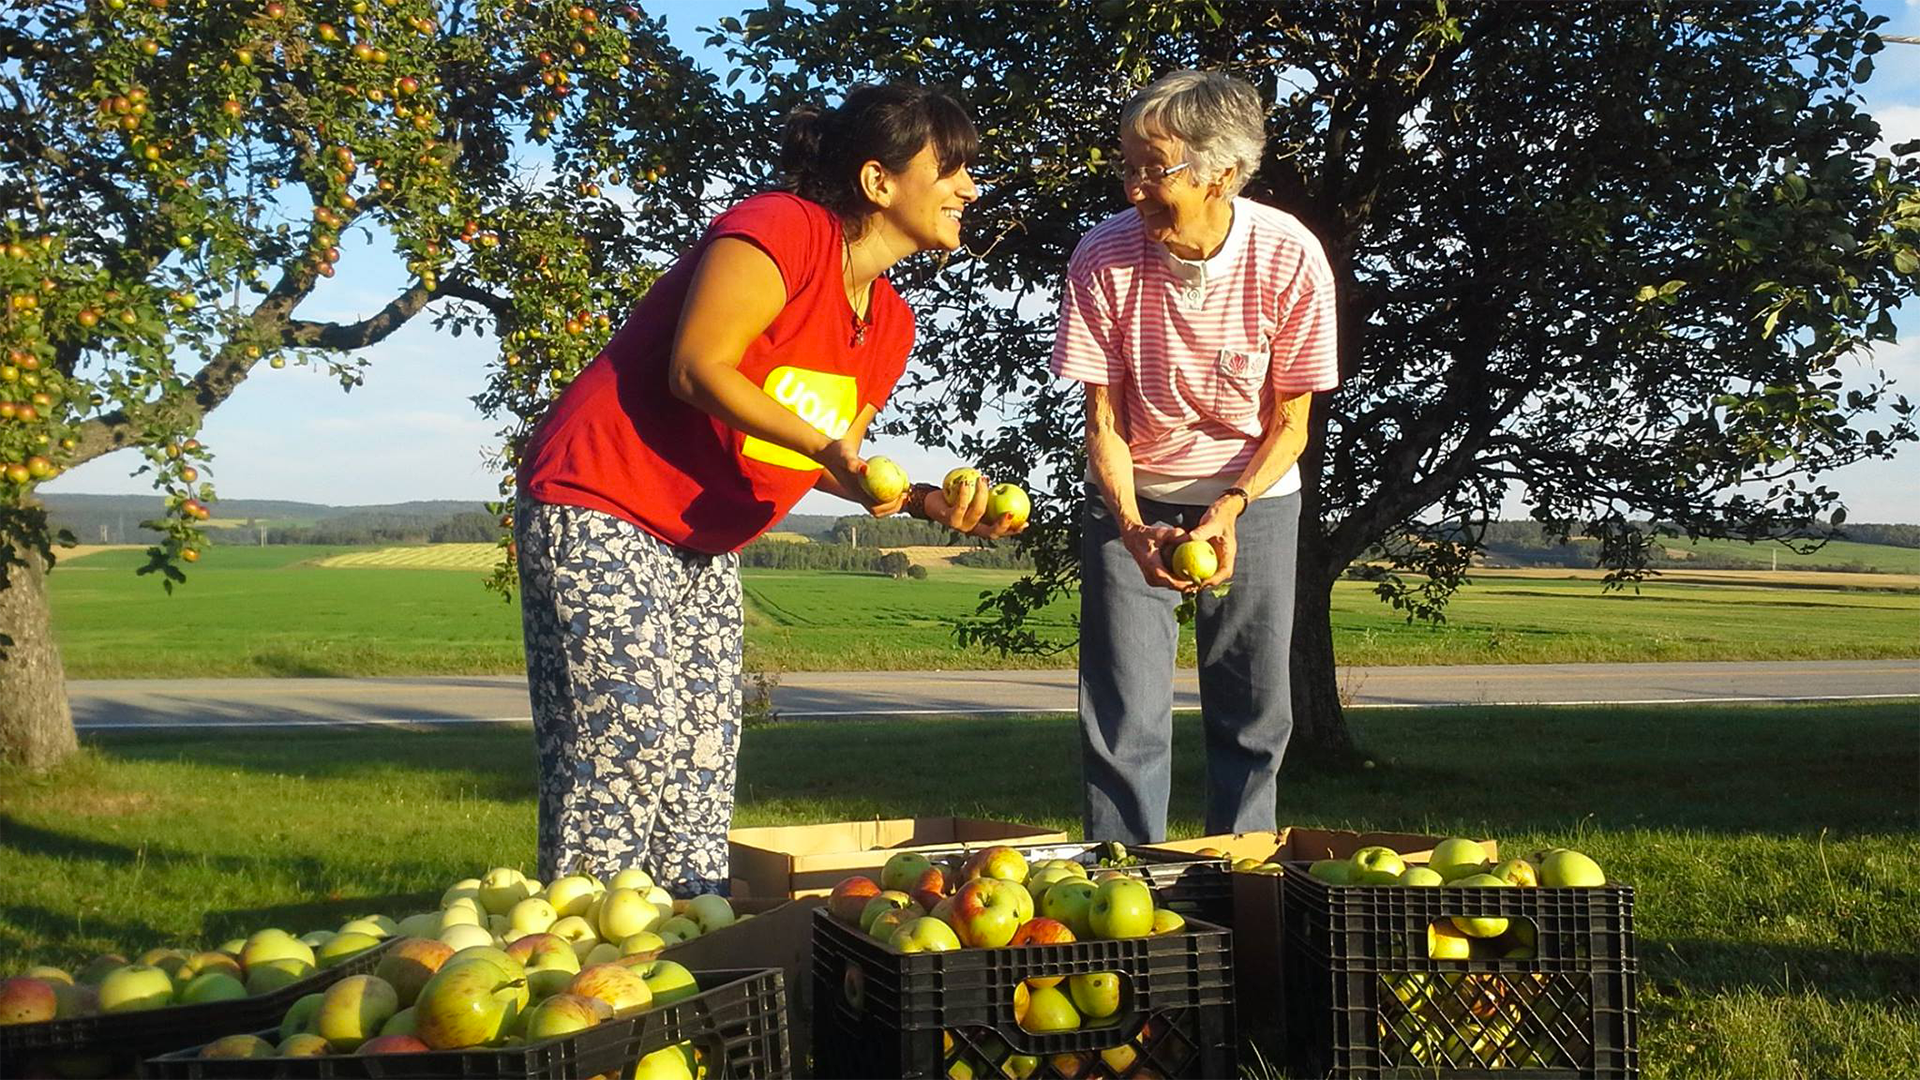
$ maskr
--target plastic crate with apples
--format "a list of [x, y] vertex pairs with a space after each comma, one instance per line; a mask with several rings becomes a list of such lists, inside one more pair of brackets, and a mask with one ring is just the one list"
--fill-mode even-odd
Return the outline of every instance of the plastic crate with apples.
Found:
[[[1153, 892], [1156, 906], [1214, 923], [1230, 924], [1233, 915], [1229, 859], [1221, 855], [1204, 855], [1141, 847], [1130, 848], [1115, 842], [1009, 844], [1031, 863], [1072, 860], [1091, 874], [1110, 869], [1146, 882]], [[946, 854], [943, 860], [948, 867], [961, 867], [977, 848]]]
[[1636, 977], [1632, 888], [1611, 882], [1596, 862], [1576, 850], [1550, 849], [1495, 862], [1473, 841], [1449, 839], [1436, 846], [1426, 862], [1409, 863], [1385, 845], [1363, 847], [1348, 857], [1286, 863], [1284, 870], [1286, 1061], [1296, 1074], [1350, 1077], [1485, 1075], [1518, 1070], [1535, 1077], [1629, 1077], [1638, 1075]]
[[1238, 1068], [1229, 934], [1223, 929], [1156, 906], [1147, 884], [1116, 869], [1093, 870], [1067, 857], [1031, 863], [1011, 846], [978, 850], [954, 876], [916, 851], [895, 853], [877, 880], [859, 874], [841, 882], [814, 918], [813, 1069], [816, 1075], [843, 1077], [1185, 1077], [1234, 1075]]
[[[783, 1078], [792, 1076], [781, 975], [777, 969], [679, 971], [676, 989], [617, 1008], [582, 994], [556, 993], [528, 1005], [526, 977], [514, 981], [472, 949], [440, 970], [464, 976], [421, 987], [415, 1008], [446, 1010], [438, 1020], [419, 1013], [426, 1037], [442, 1043], [461, 1025], [468, 1029], [451, 1041], [463, 1042], [484, 1027], [492, 1036], [467, 1046], [427, 1047], [416, 1037], [393, 1035], [364, 1036], [363, 993], [344, 995], [304, 1014], [291, 1014], [280, 1026], [153, 1058], [146, 1063], [145, 1075], [168, 1080], [233, 1080], [264, 1076], [294, 1078], [462, 1077], [471, 1080], [616, 1076], [632, 1080], [699, 1080], [729, 1078]], [[609, 996], [618, 995], [614, 979], [598, 983]]]

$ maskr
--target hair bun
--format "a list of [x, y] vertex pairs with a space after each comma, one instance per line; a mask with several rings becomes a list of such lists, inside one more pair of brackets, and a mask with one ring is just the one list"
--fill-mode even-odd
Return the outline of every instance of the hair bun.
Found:
[[780, 170], [789, 188], [800, 188], [817, 170], [829, 117], [825, 111], [817, 106], [804, 105], [795, 108], [788, 113], [784, 123], [780, 161]]

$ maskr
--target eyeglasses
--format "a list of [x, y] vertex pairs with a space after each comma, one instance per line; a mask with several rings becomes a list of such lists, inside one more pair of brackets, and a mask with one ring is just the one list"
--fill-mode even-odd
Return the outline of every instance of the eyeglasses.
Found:
[[1112, 170], [1123, 186], [1144, 185], [1159, 185], [1165, 182], [1168, 178], [1192, 167], [1193, 163], [1189, 160], [1170, 167], [1154, 165], [1134, 167], [1129, 167], [1117, 161], [1112, 166]]

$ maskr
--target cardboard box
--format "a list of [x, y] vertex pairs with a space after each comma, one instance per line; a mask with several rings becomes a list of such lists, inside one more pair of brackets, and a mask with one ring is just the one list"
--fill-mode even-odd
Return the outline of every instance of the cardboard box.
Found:
[[1067, 841], [1067, 834], [1014, 823], [955, 817], [938, 817], [845, 822], [815, 825], [737, 829], [730, 831], [731, 892], [734, 897], [794, 897], [825, 896], [840, 880], [858, 873], [877, 878], [887, 859], [898, 850], [909, 849], [930, 853], [965, 851], [1000, 843], [1032, 844]]
[[[1233, 892], [1233, 940], [1239, 1033], [1253, 1042], [1269, 1063], [1286, 1063], [1284, 957], [1286, 944], [1283, 879], [1279, 874], [1235, 872], [1230, 875]], [[1142, 846], [1142, 850], [1190, 853], [1209, 847], [1232, 853], [1232, 857], [1274, 862], [1350, 857], [1360, 847], [1380, 845], [1392, 848], [1410, 863], [1425, 863], [1443, 836], [1290, 827], [1279, 831], [1209, 836]], [[1497, 841], [1479, 841], [1490, 859], [1498, 860]]]
[[811, 1045], [812, 949], [812, 910], [823, 903], [823, 898], [743, 897], [730, 900], [736, 914], [749, 914], [753, 917], [707, 935], [668, 947], [661, 955], [690, 969], [780, 968], [783, 977], [790, 1041], [795, 1067], [804, 1068], [807, 1048]]

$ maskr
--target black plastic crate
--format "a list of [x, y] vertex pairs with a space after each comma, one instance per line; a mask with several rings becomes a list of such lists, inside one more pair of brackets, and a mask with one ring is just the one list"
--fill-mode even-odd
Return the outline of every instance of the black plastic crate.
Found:
[[63, 1076], [125, 1077], [136, 1074], [142, 1061], [154, 1055], [274, 1025], [297, 1000], [348, 976], [373, 972], [385, 950], [398, 938], [388, 938], [378, 946], [268, 994], [234, 1000], [56, 1020], [30, 1025], [0, 1026], [0, 1078], [51, 1072]]
[[[1031, 1075], [1045, 1077], [1163, 1076], [1172, 1078], [1230, 1076], [1237, 1074], [1230, 936], [1225, 929], [1194, 919], [1184, 931], [1142, 938], [900, 955], [821, 910], [815, 912], [814, 953], [813, 1072], [820, 1077], [945, 1077], [961, 1073], [981, 1077], [1003, 1074], [1009, 1055], [1033, 1056]], [[1121, 975], [1121, 1006], [1111, 1019], [1070, 1032], [1035, 1034], [1022, 1029], [1015, 1020], [1014, 993], [1023, 980], [1109, 971]], [[1120, 1046], [1131, 1050], [1135, 1061], [1119, 1070], [1099, 1056]]]
[[[681, 1043], [691, 1043], [708, 1064], [708, 1077], [736, 1080], [783, 1080], [793, 1075], [787, 1036], [783, 981], [779, 968], [743, 970], [700, 970], [693, 973], [705, 990], [674, 1003], [606, 1022], [574, 1035], [513, 1047], [368, 1056], [344, 1055], [258, 1059], [200, 1059], [198, 1046], [146, 1061], [145, 1075], [166, 1080], [236, 1080], [259, 1077], [302, 1078], [463, 1078], [467, 1080], [523, 1080], [530, 1077], [569, 1080], [604, 1075], [619, 1076], [645, 1055]], [[277, 1039], [277, 1029], [259, 1032], [264, 1038]]]
[[[1223, 925], [1229, 924], [1233, 913], [1229, 873], [1231, 861], [1145, 847], [1126, 847], [1127, 855], [1139, 861], [1113, 866], [1101, 866], [1103, 844], [1082, 842], [1027, 844], [999, 842], [980, 845], [948, 856], [949, 868], [956, 871], [973, 852], [992, 846], [1006, 846], [1020, 852], [1031, 863], [1049, 859], [1070, 859], [1088, 868], [1089, 875], [1110, 869], [1145, 881], [1154, 892], [1156, 907], [1167, 908], [1188, 917]], [[957, 877], [949, 881], [950, 886], [957, 884]]]
[[[1305, 863], [1289, 863], [1285, 873], [1284, 1011], [1287, 1063], [1294, 1074], [1339, 1077], [1505, 1076], [1522, 1069], [1530, 1077], [1611, 1078], [1639, 1075], [1636, 958], [1632, 920], [1633, 891], [1630, 887], [1480, 889], [1331, 886], [1307, 875]], [[1457, 917], [1507, 918], [1510, 933], [1531, 926], [1531, 956], [1436, 960], [1428, 957], [1428, 927]]]

